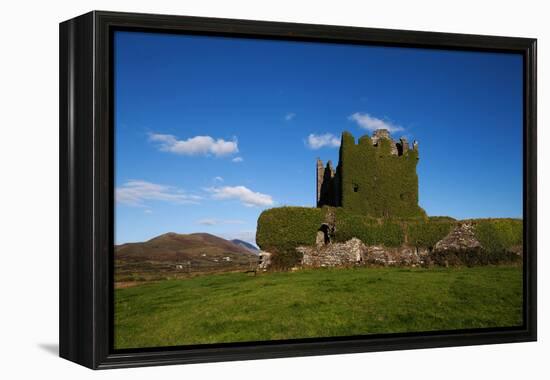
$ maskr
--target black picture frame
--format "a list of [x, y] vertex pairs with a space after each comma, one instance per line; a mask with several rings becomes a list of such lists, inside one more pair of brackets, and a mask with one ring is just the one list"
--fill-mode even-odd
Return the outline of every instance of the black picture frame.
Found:
[[[242, 20], [93, 11], [60, 24], [60, 240], [60, 356], [90, 368], [96, 369], [284, 357], [469, 345], [535, 341], [537, 336], [536, 239], [537, 204], [536, 159], [536, 39], [394, 30]], [[512, 328], [374, 335], [365, 337], [328, 338], [210, 345], [115, 351], [112, 338], [113, 272], [112, 266], [114, 242], [113, 233], [114, 186], [113, 173], [113, 82], [112, 77], [113, 55], [112, 37], [115, 30], [126, 30], [275, 39], [477, 51], [512, 52], [522, 54], [524, 63], [523, 116], [523, 183], [524, 257], [523, 274], [524, 325]]]

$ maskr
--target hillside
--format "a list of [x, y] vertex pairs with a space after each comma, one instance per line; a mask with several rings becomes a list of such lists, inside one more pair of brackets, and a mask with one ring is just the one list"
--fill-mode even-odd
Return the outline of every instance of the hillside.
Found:
[[145, 259], [159, 261], [171, 261], [192, 260], [200, 257], [204, 254], [210, 257], [224, 256], [235, 257], [239, 257], [243, 255], [248, 255], [250, 252], [240, 245], [216, 236], [206, 233], [178, 234], [170, 232], [156, 237], [145, 242], [124, 244], [116, 247], [116, 259]]
[[228, 240], [206, 233], [181, 234], [167, 233], [144, 242], [123, 244], [115, 247], [115, 278], [117, 282], [124, 281], [138, 281], [163, 279], [174, 275], [191, 273], [229, 271], [248, 268], [257, 262], [257, 256], [247, 248]]
[[250, 252], [256, 254], [257, 254], [260, 252], [259, 248], [250, 243], [247, 242], [239, 239], [232, 239], [231, 242], [244, 248]]

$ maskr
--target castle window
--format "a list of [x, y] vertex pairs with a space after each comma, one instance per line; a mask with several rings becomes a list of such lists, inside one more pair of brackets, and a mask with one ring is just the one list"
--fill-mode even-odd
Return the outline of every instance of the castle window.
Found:
[[403, 145], [400, 143], [396, 143], [397, 153], [398, 156], [402, 156], [403, 154]]
[[359, 185], [357, 184], [353, 184], [353, 188], [354, 192], [358, 192], [359, 190]]

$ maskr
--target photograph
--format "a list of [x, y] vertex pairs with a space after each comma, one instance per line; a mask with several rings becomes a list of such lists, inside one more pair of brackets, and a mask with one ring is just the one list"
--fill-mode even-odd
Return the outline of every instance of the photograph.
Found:
[[550, 90], [550, 76], [544, 72], [550, 58], [550, 23], [542, 2], [455, 1], [418, 0], [313, 2], [290, 0], [85, 1], [7, 2], [2, 27], [3, 144], [2, 149], [3, 241], [2, 312], [3, 364], [0, 379], [39, 379], [52, 373], [57, 380], [179, 378], [209, 380], [332, 380], [359, 375], [404, 380], [548, 380], [550, 346], [550, 281], [546, 281], [550, 202], [544, 202], [550, 186], [550, 128], [545, 128]]
[[113, 349], [123, 350], [252, 342], [284, 341], [397, 334], [508, 329], [524, 325], [524, 201], [523, 184], [524, 56], [516, 52], [407, 47], [127, 30], [115, 30], [112, 37], [114, 201], [113, 296]]

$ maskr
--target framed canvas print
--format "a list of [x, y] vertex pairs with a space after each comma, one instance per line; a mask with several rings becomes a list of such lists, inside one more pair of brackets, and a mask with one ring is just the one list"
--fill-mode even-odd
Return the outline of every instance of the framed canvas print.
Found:
[[94, 11], [60, 24], [60, 356], [91, 368], [106, 368], [529, 341], [536, 340], [536, 43], [535, 39], [422, 32]]

